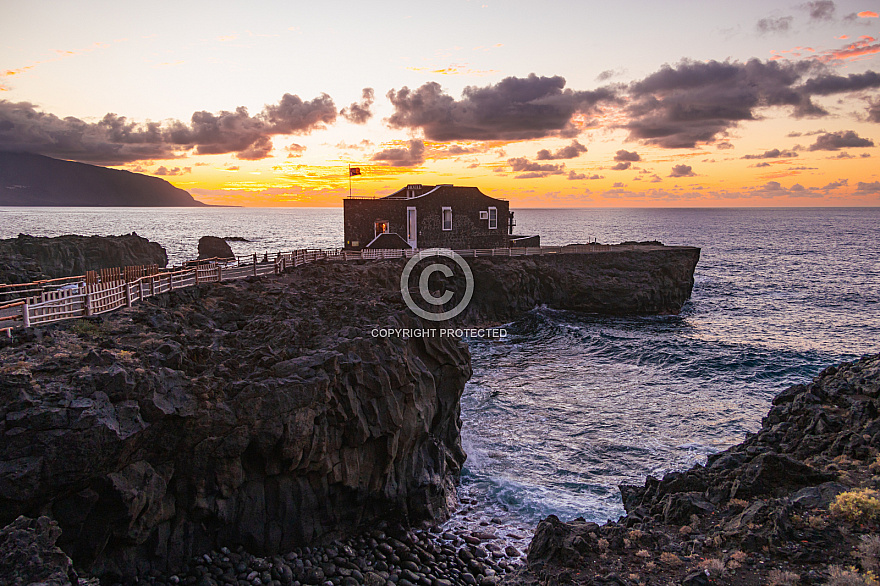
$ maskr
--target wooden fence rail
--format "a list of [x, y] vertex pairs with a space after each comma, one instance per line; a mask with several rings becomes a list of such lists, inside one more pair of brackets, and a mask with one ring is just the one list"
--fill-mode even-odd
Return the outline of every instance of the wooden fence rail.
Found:
[[[25, 295], [25, 297], [0, 306], [0, 332], [10, 336], [13, 328], [35, 326], [62, 320], [99, 314], [132, 305], [147, 298], [174, 290], [203, 283], [227, 281], [262, 275], [280, 274], [289, 269], [321, 260], [342, 261], [408, 258], [418, 254], [419, 250], [374, 250], [366, 249], [359, 251], [305, 249], [277, 253], [274, 259], [258, 259], [257, 254], [230, 259], [210, 259], [206, 261], [189, 261], [181, 268], [162, 272], [154, 265], [89, 271], [86, 275], [14, 285], [0, 285], [0, 295]], [[560, 247], [536, 247], [456, 250], [461, 257], [514, 256], [607, 252], [628, 248], [591, 244]], [[46, 287], [58, 287], [52, 290]]]

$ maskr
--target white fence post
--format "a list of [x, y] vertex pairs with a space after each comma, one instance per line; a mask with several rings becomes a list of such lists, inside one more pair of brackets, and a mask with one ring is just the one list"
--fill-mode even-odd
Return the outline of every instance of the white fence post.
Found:
[[22, 306], [22, 311], [23, 323], [24, 327], [30, 327], [29, 305], [26, 300]]
[[87, 284], [85, 288], [84, 309], [84, 316], [90, 316], [92, 311], [91, 304], [91, 295], [88, 286]]
[[132, 307], [131, 288], [131, 284], [128, 282], [124, 282], [124, 296], [127, 307]]

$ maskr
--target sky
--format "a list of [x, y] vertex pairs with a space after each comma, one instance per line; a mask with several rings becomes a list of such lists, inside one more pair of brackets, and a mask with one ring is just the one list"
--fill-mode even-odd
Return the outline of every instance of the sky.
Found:
[[[510, 201], [512, 207], [880, 206], [880, 6], [874, 0], [816, 0], [807, 2], [591, 1], [450, 0], [443, 3], [395, 2], [172, 2], [126, 3], [93, 0], [4, 2], [0, 31], [0, 150], [28, 152], [160, 176], [206, 203], [249, 206], [341, 206], [345, 196], [382, 196], [411, 183], [469, 185]], [[361, 175], [349, 178], [349, 165], [361, 169]]]

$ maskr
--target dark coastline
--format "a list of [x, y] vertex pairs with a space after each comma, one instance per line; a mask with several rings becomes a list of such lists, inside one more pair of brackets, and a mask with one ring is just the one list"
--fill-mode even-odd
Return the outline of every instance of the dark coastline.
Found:
[[[453, 482], [465, 457], [460, 445], [459, 397], [470, 372], [468, 349], [456, 339], [376, 339], [368, 333], [375, 327], [426, 327], [406, 311], [399, 294], [402, 261], [317, 264], [297, 268], [283, 277], [201, 286], [168, 294], [148, 303], [102, 317], [26, 332], [1, 351], [5, 446], [1, 457], [10, 483], [0, 483], [0, 514], [4, 525], [19, 515], [50, 514], [64, 530], [58, 542], [80, 569], [109, 578], [171, 572], [187, 566], [192, 556], [239, 543], [255, 554], [272, 555], [358, 533], [382, 523], [406, 527], [443, 520], [454, 501]], [[597, 254], [515, 259], [473, 259], [478, 291], [457, 324], [500, 323], [540, 305], [617, 314], [676, 313], [689, 296], [699, 249], [622, 250]]]

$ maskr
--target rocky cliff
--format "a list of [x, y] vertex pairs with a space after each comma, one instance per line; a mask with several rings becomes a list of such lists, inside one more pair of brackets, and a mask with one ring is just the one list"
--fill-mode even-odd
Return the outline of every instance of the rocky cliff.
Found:
[[649, 476], [643, 487], [621, 486], [627, 516], [601, 526], [581, 519], [566, 523], [552, 516], [539, 524], [529, 550], [528, 567], [507, 582], [519, 585], [575, 581], [586, 583], [779, 584], [814, 583], [870, 584], [880, 565], [880, 541], [873, 537], [880, 526], [880, 468], [876, 462], [880, 451], [880, 354], [825, 369], [810, 384], [793, 386], [777, 396], [759, 431], [738, 445], [709, 457], [705, 466], [698, 465], [687, 471], [670, 473], [660, 480]]
[[40, 155], [25, 153], [0, 152], [0, 206], [105, 206], [124, 207], [131, 206], [144, 207], [167, 206], [206, 206], [196, 200], [187, 192], [158, 177], [75, 162], [56, 159]]
[[472, 323], [488, 320], [499, 321], [508, 320], [541, 305], [559, 309], [607, 315], [642, 315], [677, 314], [690, 297], [694, 283], [694, 273], [700, 254], [700, 248], [647, 246], [605, 246], [603, 252], [588, 254], [566, 254], [511, 258], [495, 257], [467, 259], [474, 275], [475, 285], [473, 299], [459, 321]]
[[368, 335], [370, 322], [418, 328], [418, 324], [383, 301], [385, 293], [338, 275], [318, 282], [293, 278], [193, 288], [156, 298], [158, 305], [146, 304], [93, 321], [54, 328], [47, 336], [5, 348], [0, 358], [0, 525], [20, 515], [49, 514], [64, 529], [59, 544], [82, 568], [109, 577], [173, 568], [197, 553], [228, 544], [241, 544], [254, 552], [273, 553], [368, 527], [380, 520], [411, 523], [444, 517], [464, 455], [460, 445], [459, 397], [471, 372], [466, 346], [454, 339], [374, 339]]
[[16, 238], [0, 240], [0, 283], [22, 283], [49, 278], [82, 275], [88, 270], [98, 270], [103, 268], [157, 264], [160, 268], [167, 266], [167, 254], [162, 246], [134, 233], [128, 235], [114, 236], [90, 236], [68, 235], [51, 238], [20, 235]]

